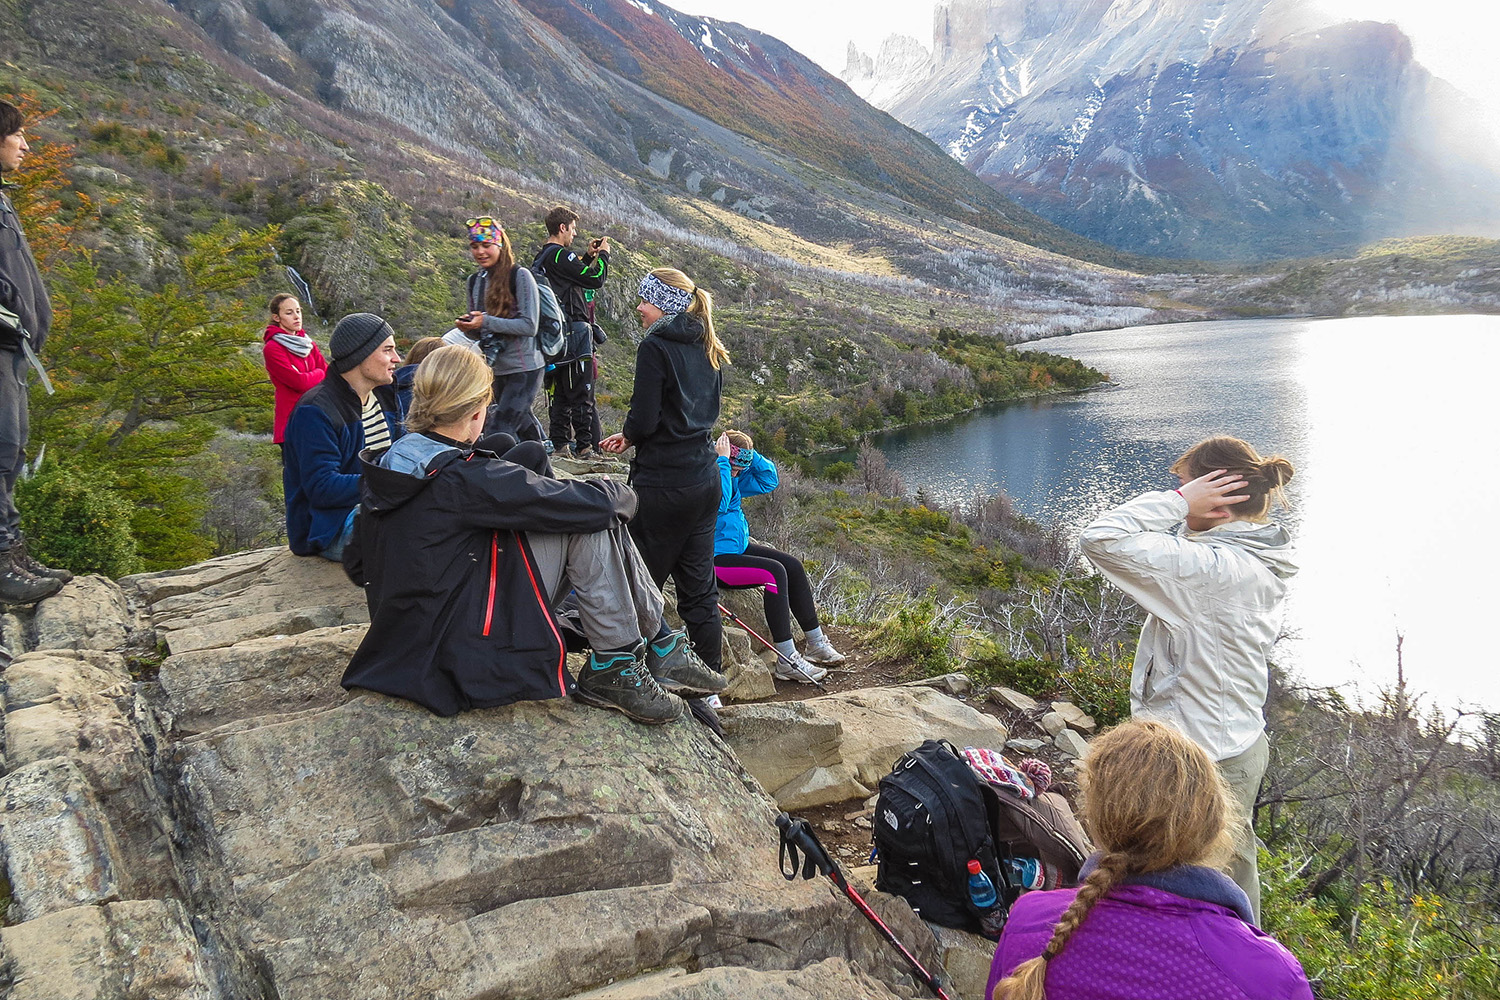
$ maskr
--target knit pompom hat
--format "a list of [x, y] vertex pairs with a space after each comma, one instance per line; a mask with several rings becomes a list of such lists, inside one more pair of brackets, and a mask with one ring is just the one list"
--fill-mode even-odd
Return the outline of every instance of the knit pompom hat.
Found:
[[330, 340], [330, 351], [333, 357], [332, 366], [337, 373], [346, 373], [356, 367], [379, 347], [386, 338], [395, 336], [392, 328], [381, 316], [362, 312], [346, 315], [337, 323]]

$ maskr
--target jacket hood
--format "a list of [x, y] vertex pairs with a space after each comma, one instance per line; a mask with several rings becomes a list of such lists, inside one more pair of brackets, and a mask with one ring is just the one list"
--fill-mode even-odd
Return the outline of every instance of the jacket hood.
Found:
[[[433, 479], [432, 475], [422, 478], [405, 473], [386, 469], [379, 464], [379, 454], [365, 448], [360, 454], [362, 473], [360, 488], [362, 505], [371, 512], [384, 513], [397, 509], [419, 496], [429, 486]], [[447, 463], [440, 458], [434, 465], [434, 471]], [[449, 461], [459, 458], [460, 454], [455, 450]]]
[[704, 327], [701, 322], [686, 313], [676, 313], [663, 316], [646, 331], [648, 336], [653, 334], [668, 340], [684, 343], [700, 343], [704, 336]]
[[1286, 580], [1295, 575], [1298, 569], [1295, 559], [1295, 547], [1287, 530], [1278, 523], [1258, 523], [1246, 521], [1233, 521], [1201, 532], [1183, 531], [1186, 538], [1211, 544], [1236, 546], [1252, 553], [1279, 579]]

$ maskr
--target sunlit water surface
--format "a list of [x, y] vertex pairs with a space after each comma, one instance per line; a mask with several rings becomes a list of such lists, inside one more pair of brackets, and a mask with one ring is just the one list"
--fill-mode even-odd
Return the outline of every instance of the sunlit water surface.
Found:
[[1104, 370], [1120, 387], [1007, 407], [945, 425], [890, 434], [877, 442], [908, 485], [949, 503], [970, 504], [1002, 487], [1026, 515], [1075, 527], [1139, 492], [1178, 485], [1166, 468], [1185, 448], [1204, 436], [1223, 432], [1248, 439], [1264, 453], [1280, 451], [1297, 465], [1287, 509], [1277, 516], [1295, 532], [1301, 566], [1288, 598], [1287, 623], [1291, 633], [1275, 654], [1311, 684], [1342, 684], [1364, 698], [1394, 679], [1396, 632], [1405, 634], [1403, 656], [1409, 681], [1441, 705], [1500, 708], [1500, 661], [1491, 624], [1500, 616], [1500, 526], [1491, 510], [1500, 496], [1496, 373], [1500, 373], [1500, 316], [1222, 322], [1140, 327], [1053, 339], [1034, 345]]

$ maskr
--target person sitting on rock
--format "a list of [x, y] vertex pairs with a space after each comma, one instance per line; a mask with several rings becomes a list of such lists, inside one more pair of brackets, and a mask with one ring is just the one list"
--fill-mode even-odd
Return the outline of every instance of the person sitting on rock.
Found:
[[391, 326], [382, 318], [369, 312], [346, 315], [335, 327], [329, 344], [333, 360], [323, 380], [302, 396], [287, 423], [284, 444], [284, 489], [289, 547], [296, 555], [317, 555], [338, 562], [349, 539], [359, 503], [360, 451], [366, 448], [381, 452], [402, 435], [399, 405], [392, 382], [399, 359]]
[[423, 359], [439, 347], [444, 346], [445, 341], [441, 337], [429, 336], [418, 339], [410, 348], [403, 364], [395, 370], [394, 378], [400, 413], [404, 415], [410, 408], [412, 392], [412, 383], [418, 366]]
[[[797, 557], [751, 541], [742, 505], [743, 497], [770, 493], [780, 482], [775, 464], [753, 450], [753, 439], [741, 431], [729, 430], [716, 440], [722, 492], [715, 534], [715, 573], [722, 587], [762, 586], [764, 613], [778, 657], [774, 673], [780, 679], [809, 683], [823, 680], [828, 670], [819, 664], [837, 664], [846, 660], [822, 631], [805, 568]], [[796, 651], [791, 625], [793, 614], [807, 637], [804, 653]]]
[[[503, 457], [476, 447], [492, 395], [492, 374], [484, 359], [462, 347], [444, 346], [419, 365], [407, 426], [410, 433], [382, 456], [366, 450], [356, 542], [344, 563], [355, 583], [365, 587], [372, 623], [343, 676], [343, 685], [410, 699], [443, 716], [467, 709], [567, 696], [649, 723], [667, 723], [681, 716], [684, 703], [670, 692], [694, 698], [722, 691], [726, 680], [703, 664], [686, 641], [648, 644], [643, 637], [658, 634], [663, 608], [661, 592], [652, 581], [625, 527], [638, 505], [633, 490], [609, 479], [561, 481], [538, 473], [547, 463], [544, 445], [530, 440], [514, 446]], [[555, 611], [573, 592], [589, 650], [588, 661], [575, 683], [565, 667], [566, 646]]]
[[986, 996], [992, 1000], [1135, 1000], [1146, 997], [1254, 997], [1266, 1000], [1311, 1000], [1310, 984], [1294, 956], [1254, 924], [1248, 895], [1219, 869], [1230, 855], [1235, 808], [1226, 784], [1209, 755], [1193, 741], [1162, 721], [1131, 719], [1096, 739], [1085, 756], [1080, 777], [1083, 823], [1098, 852], [1085, 863], [1079, 888], [1026, 892], [1013, 905], [994, 955]]

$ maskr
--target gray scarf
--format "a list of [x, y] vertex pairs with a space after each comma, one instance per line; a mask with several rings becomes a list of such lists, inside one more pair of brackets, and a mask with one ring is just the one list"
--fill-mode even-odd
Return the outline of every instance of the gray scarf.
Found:
[[298, 358], [306, 358], [311, 352], [314, 345], [312, 340], [305, 333], [295, 334], [283, 332], [272, 335], [272, 339], [281, 345]]

